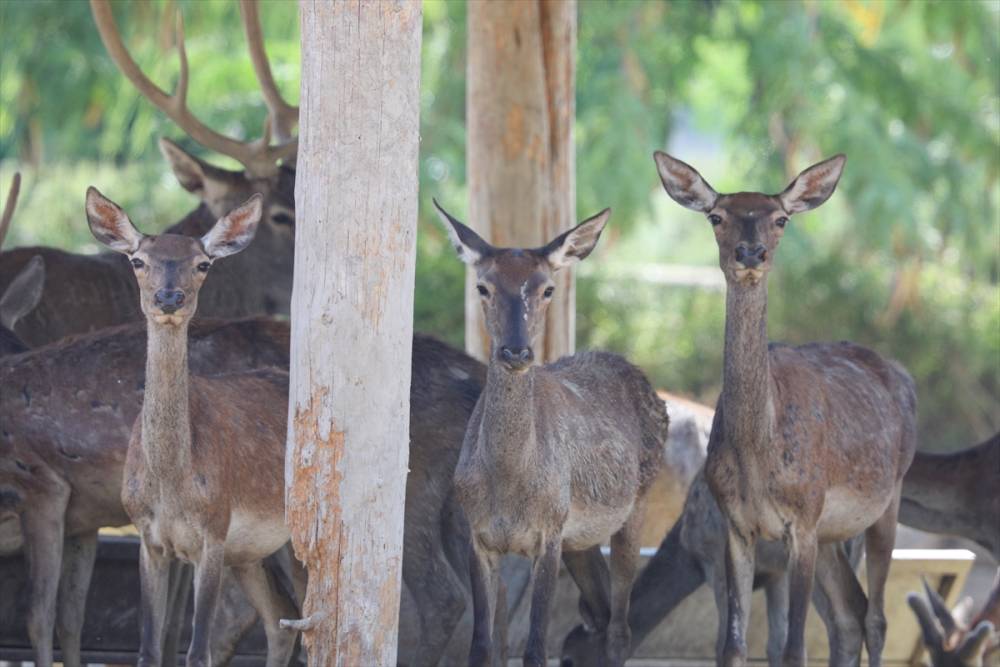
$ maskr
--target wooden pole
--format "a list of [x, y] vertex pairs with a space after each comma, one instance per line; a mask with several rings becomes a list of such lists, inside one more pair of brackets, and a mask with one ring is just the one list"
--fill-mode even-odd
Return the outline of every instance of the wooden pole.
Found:
[[[575, 111], [575, 67], [577, 28], [577, 5], [575, 0], [525, 0], [517, 2], [473, 2], [468, 5], [467, 136], [467, 175], [469, 187], [469, 224], [482, 236], [498, 246], [536, 247], [576, 224], [575, 157], [573, 134]], [[556, 295], [547, 312], [546, 331], [540, 350], [542, 360], [550, 361], [575, 350], [575, 291], [572, 271], [558, 273]], [[472, 272], [468, 272], [466, 295], [466, 350], [482, 360], [490, 352]]]
[[417, 220], [421, 3], [404, 0], [356, 0], [341, 2], [301, 0], [302, 77], [299, 155], [297, 160], [295, 272], [292, 305], [291, 377], [286, 482], [286, 514], [296, 555], [308, 568], [309, 584], [301, 624], [312, 665], [394, 665], [396, 652], [405, 488], [409, 439], [408, 428], [416, 226]]

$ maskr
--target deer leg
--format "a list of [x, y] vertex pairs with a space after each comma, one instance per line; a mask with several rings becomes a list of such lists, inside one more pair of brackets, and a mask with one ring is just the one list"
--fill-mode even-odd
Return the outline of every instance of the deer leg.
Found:
[[867, 601], [841, 543], [826, 543], [819, 546], [816, 573], [816, 585], [813, 595], [813, 603], [826, 625], [830, 650], [830, 666], [835, 667], [859, 667], [864, 632], [862, 625], [867, 605]]
[[581, 593], [580, 604], [580, 611], [588, 630], [602, 632], [606, 629], [611, 617], [611, 604], [609, 598], [609, 593], [611, 586], [608, 566], [600, 550], [600, 545], [583, 551], [563, 551], [562, 556], [563, 562]]
[[61, 573], [58, 592], [57, 621], [57, 628], [62, 654], [62, 661], [65, 667], [81, 667], [81, 635], [85, 612], [87, 596], [96, 556], [98, 533], [94, 531], [65, 539]]
[[493, 642], [493, 623], [497, 605], [497, 578], [498, 562], [488, 553], [479, 549], [473, 544], [470, 548], [470, 573], [473, 603], [473, 635], [470, 650], [469, 663], [470, 667], [488, 667], [492, 664]]
[[140, 550], [141, 617], [140, 634], [140, 647], [138, 667], [161, 667], [163, 658], [162, 654], [164, 631], [169, 593], [170, 561], [160, 552], [150, 547], [145, 539], [142, 539]]
[[769, 667], [780, 667], [783, 653], [787, 640], [789, 604], [789, 579], [787, 573], [776, 573], [767, 576], [764, 586], [766, 599], [768, 628], [768, 637], [766, 650]]
[[726, 584], [726, 611], [725, 638], [721, 664], [725, 667], [743, 667], [747, 660], [747, 646], [746, 639], [755, 566], [755, 557], [756, 537], [749, 533], [743, 533], [733, 527], [729, 521], [725, 558]]
[[447, 559], [439, 535], [432, 531], [419, 540], [411, 540], [411, 548], [405, 550], [402, 566], [402, 578], [411, 594], [416, 608], [421, 635], [413, 660], [414, 667], [438, 664], [455, 628], [465, 611], [465, 596], [462, 585]]
[[868, 528], [865, 533], [866, 555], [866, 565], [868, 584], [868, 604], [865, 620], [865, 640], [867, 647], [870, 667], [880, 667], [887, 623], [884, 614], [884, 594], [894, 547], [901, 487], [897, 485], [893, 499], [889, 506], [877, 522]]
[[258, 615], [253, 604], [249, 601], [243, 587], [232, 570], [226, 567], [223, 572], [219, 603], [213, 620], [210, 644], [210, 651], [213, 667], [218, 667], [229, 664], [235, 654], [240, 641], [255, 625], [258, 619]]
[[550, 606], [558, 575], [561, 552], [561, 535], [549, 536], [545, 542], [541, 554], [534, 559], [532, 577], [533, 584], [531, 606], [529, 618], [530, 627], [523, 657], [523, 667], [546, 667], [546, 640]]
[[30, 584], [30, 598], [27, 622], [28, 634], [35, 651], [35, 664], [41, 667], [51, 667], [53, 660], [53, 630], [56, 619], [56, 606], [64, 540], [64, 521], [66, 505], [69, 497], [69, 488], [65, 484], [54, 488], [44, 498], [26, 505], [21, 514], [21, 523]]
[[629, 608], [632, 588], [639, 562], [640, 544], [640, 532], [643, 516], [643, 503], [637, 502], [631, 514], [624, 525], [611, 537], [611, 565], [610, 569], [611, 587], [611, 615], [608, 627], [605, 651], [609, 667], [620, 667], [629, 655], [631, 632], [629, 625]]
[[195, 600], [192, 639], [187, 653], [187, 667], [210, 667], [209, 640], [220, 593], [223, 575], [224, 545], [221, 539], [217, 541], [206, 536], [201, 555], [195, 567]]
[[186, 615], [193, 575], [193, 565], [177, 560], [170, 563], [169, 588], [166, 616], [166, 624], [162, 653], [164, 664], [169, 667], [176, 666], [179, 653], [180, 637]]
[[281, 618], [296, 618], [299, 614], [296, 607], [277, 586], [274, 580], [265, 569], [262, 562], [258, 562], [231, 569], [253, 606], [261, 617], [267, 639], [267, 667], [284, 667], [288, 665], [295, 648], [297, 632], [280, 627], [279, 622]]
[[782, 662], [787, 666], [804, 667], [806, 658], [805, 635], [805, 624], [812, 593], [818, 547], [816, 536], [813, 530], [796, 529], [790, 546], [789, 581], [789, 605], [788, 634]]

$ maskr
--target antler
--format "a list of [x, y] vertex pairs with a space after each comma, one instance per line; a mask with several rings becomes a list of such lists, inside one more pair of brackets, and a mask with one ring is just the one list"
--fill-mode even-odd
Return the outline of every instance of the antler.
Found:
[[177, 46], [180, 65], [180, 73], [174, 94], [168, 94], [145, 76], [126, 48], [118, 31], [109, 0], [91, 0], [92, 13], [102, 40], [111, 59], [139, 91], [144, 96], [194, 139], [205, 147], [237, 160], [254, 176], [270, 176], [278, 170], [277, 161], [293, 158], [297, 151], [297, 142], [293, 141], [274, 146], [270, 145], [272, 118], [271, 111], [262, 136], [258, 141], [243, 142], [232, 139], [213, 130], [197, 119], [187, 107], [187, 94], [189, 74], [187, 57], [184, 45], [183, 21], [179, 10], [177, 16]]
[[0, 214], [0, 249], [2, 247], [10, 225], [16, 205], [20, 188], [21, 176], [19, 172], [15, 172], [9, 189], [7, 199], [1, 216]]
[[291, 131], [298, 121], [299, 110], [297, 106], [290, 105], [283, 99], [272, 74], [265, 48], [258, 10], [258, 2], [254, 0], [240, 0], [239, 8], [243, 22], [251, 59], [269, 114], [273, 136], [280, 142], [289, 142], [297, 139]]

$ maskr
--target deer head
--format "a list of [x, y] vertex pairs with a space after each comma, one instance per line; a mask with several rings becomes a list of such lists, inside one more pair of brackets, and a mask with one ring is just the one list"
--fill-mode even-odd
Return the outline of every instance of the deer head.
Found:
[[990, 619], [997, 616], [1000, 609], [1000, 572], [999, 570], [993, 588], [982, 611], [967, 625], [957, 620], [938, 593], [924, 582], [925, 597], [913, 592], [907, 596], [907, 602], [917, 617], [925, 646], [931, 659], [932, 667], [980, 667], [983, 663], [983, 656], [996, 639], [994, 623]]
[[654, 156], [663, 185], [670, 197], [682, 206], [705, 214], [712, 225], [719, 249], [719, 262], [728, 283], [756, 285], [762, 281], [771, 267], [774, 255], [788, 220], [792, 215], [818, 207], [832, 195], [840, 178], [846, 157], [838, 154], [801, 172], [784, 191], [775, 195], [748, 192], [718, 194], [693, 167], [659, 150]]
[[610, 209], [606, 209], [557, 237], [544, 246], [532, 249], [496, 248], [449, 214], [435, 201], [446, 230], [460, 260], [474, 268], [477, 278], [477, 287], [485, 317], [486, 327], [492, 341], [493, 357], [511, 371], [525, 371], [534, 361], [533, 345], [544, 329], [545, 313], [555, 290], [553, 275], [558, 271], [587, 257], [595, 246], [610, 215]]
[[[240, 0], [240, 11], [252, 63], [269, 113], [262, 137], [256, 141], [237, 141], [212, 130], [197, 119], [187, 107], [188, 68], [181, 15], [177, 15], [177, 45], [180, 62], [180, 74], [175, 93], [167, 94], [143, 73], [124, 45], [108, 0], [91, 0], [92, 12], [101, 37], [112, 60], [143, 96], [162, 111], [193, 139], [203, 146], [240, 162], [244, 168], [239, 171], [226, 170], [210, 165], [187, 152], [166, 137], [160, 141], [160, 147], [182, 187], [198, 196], [217, 219], [256, 192], [264, 196], [263, 220], [275, 235], [290, 241], [294, 226], [294, 162], [297, 150], [297, 140], [292, 131], [298, 119], [298, 108], [285, 102], [273, 78], [264, 46], [257, 5], [254, 0]], [[271, 144], [272, 136], [278, 141]]]
[[208, 233], [199, 239], [175, 234], [146, 235], [138, 231], [123, 210], [116, 204], [102, 195], [95, 187], [89, 187], [86, 198], [86, 213], [90, 228], [96, 239], [111, 249], [129, 256], [140, 290], [141, 307], [149, 322], [174, 326], [188, 323], [196, 310], [198, 292], [215, 260], [241, 251], [253, 240], [262, 211], [262, 197], [257, 193], [239, 207], [220, 218]]

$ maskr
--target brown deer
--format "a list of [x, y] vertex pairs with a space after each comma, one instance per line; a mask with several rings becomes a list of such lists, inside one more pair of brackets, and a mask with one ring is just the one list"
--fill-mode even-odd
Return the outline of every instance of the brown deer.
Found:
[[903, 480], [899, 520], [905, 525], [929, 532], [956, 535], [972, 540], [988, 550], [996, 561], [1000, 562], [1000, 432], [987, 440], [966, 450], [946, 454], [916, 453], [913, 463]]
[[[199, 313], [203, 316], [231, 318], [260, 314], [289, 314], [291, 292], [294, 233], [294, 158], [298, 144], [292, 134], [298, 110], [284, 102], [275, 84], [266, 56], [256, 3], [246, 0], [239, 5], [250, 53], [268, 111], [269, 124], [260, 141], [239, 142], [209, 129], [188, 110], [186, 96], [189, 74], [181, 29], [177, 41], [182, 66], [175, 95], [168, 95], [143, 74], [125, 47], [112, 14], [112, 2], [93, 0], [92, 7], [96, 25], [113, 61], [139, 91], [200, 145], [234, 159], [245, 167], [240, 172], [217, 168], [189, 154], [166, 138], [159, 145], [182, 186], [200, 198], [202, 204], [167, 231], [198, 237], [204, 235], [215, 221], [256, 192], [264, 195], [264, 218], [250, 249], [215, 268], [201, 291]], [[27, 247], [5, 251], [0, 259], [0, 293], [35, 255], [43, 257], [48, 270], [50, 286], [38, 307], [21, 320], [18, 333], [29, 346], [36, 347], [75, 334], [142, 319], [135, 283], [129, 263], [117, 253], [83, 255], [46, 247]]]
[[[65, 665], [80, 665], [79, 650], [85, 603], [99, 528], [130, 523], [120, 500], [123, 468], [131, 426], [140, 412], [144, 387], [145, 336], [143, 324], [136, 323], [72, 338], [22, 354], [0, 358], [0, 510], [0, 556], [24, 550], [28, 564], [31, 593], [27, 625], [38, 665], [52, 665], [52, 629], [58, 632]], [[251, 319], [225, 322], [195, 322], [191, 328], [190, 354], [192, 368], [200, 374], [215, 374], [271, 366], [288, 366], [288, 323]]]
[[86, 203], [87, 218], [95, 238], [113, 250], [128, 256], [138, 282], [142, 309], [147, 319], [146, 385], [141, 414], [134, 424], [125, 463], [122, 504], [141, 536], [140, 575], [142, 586], [140, 665], [160, 665], [171, 561], [180, 560], [194, 564], [195, 591], [193, 633], [187, 656], [187, 665], [209, 665], [211, 625], [218, 603], [224, 565], [230, 567], [265, 624], [269, 667], [286, 666], [294, 649], [295, 633], [280, 626], [278, 620], [298, 615], [294, 605], [279, 592], [261, 561], [281, 548], [289, 537], [284, 521], [284, 444], [287, 421], [287, 371], [268, 369], [218, 376], [190, 376], [188, 365], [188, 326], [197, 306], [199, 290], [214, 261], [242, 251], [251, 242], [262, 213], [262, 197], [258, 194], [224, 217], [201, 239], [171, 234], [150, 237], [140, 233], [117, 205], [90, 187]]
[[[638, 578], [632, 590], [629, 617], [633, 653], [652, 631], [682, 602], [704, 584], [712, 586], [719, 619], [716, 647], [717, 658], [721, 658], [724, 646], [727, 615], [725, 567], [726, 521], [708, 487], [703, 471], [699, 472], [689, 490], [682, 514]], [[862, 641], [863, 629], [857, 619], [864, 614], [864, 597], [848, 598], [856, 589], [842, 584], [853, 572], [861, 553], [861, 535], [842, 545], [824, 545], [818, 556], [817, 570], [821, 573], [811, 599], [827, 628], [833, 665], [850, 661], [841, 658]], [[768, 627], [767, 657], [770, 667], [780, 667], [787, 633], [788, 615], [788, 548], [780, 541], [759, 540], [756, 546], [754, 587], [764, 587], [767, 603]], [[580, 625], [573, 629], [564, 639], [560, 667], [599, 667], [601, 636], [595, 629]], [[853, 613], [843, 614], [844, 609], [853, 609]]]
[[1000, 647], [1000, 637], [995, 633], [1000, 626], [1000, 570], [998, 570], [994, 583], [982, 610], [968, 622], [959, 621], [948, 609], [944, 601], [938, 593], [924, 582], [926, 599], [915, 592], [907, 596], [908, 603], [917, 617], [925, 646], [930, 656], [932, 667], [981, 667], [985, 656], [994, 652]]
[[[533, 559], [530, 629], [523, 660], [525, 665], [544, 665], [549, 606], [562, 558], [587, 600], [586, 609], [597, 627], [607, 628], [606, 658], [611, 665], [622, 665], [629, 646], [628, 614], [629, 594], [638, 559], [638, 539], [645, 492], [661, 466], [668, 427], [667, 411], [640, 370], [614, 354], [595, 352], [578, 354], [547, 365], [533, 365], [533, 346], [544, 325], [545, 312], [554, 290], [554, 273], [587, 257], [597, 242], [611, 212], [607, 209], [537, 249], [496, 249], [438, 206], [444, 225], [461, 260], [473, 267], [492, 345], [486, 385], [469, 422], [455, 474], [455, 493], [469, 521], [473, 550], [471, 560], [474, 619], [470, 664], [489, 664], [493, 659], [492, 625], [497, 606], [499, 557], [512, 552]], [[607, 571], [599, 545], [611, 538], [610, 597], [606, 585]]]
[[[806, 169], [778, 196], [755, 193], [718, 194], [691, 166], [660, 151], [654, 155], [665, 191], [681, 205], [706, 215], [712, 224], [727, 285], [723, 383], [705, 467], [706, 480], [727, 520], [726, 574], [727, 584], [727, 623], [722, 665], [743, 665], [746, 661], [746, 635], [757, 540], [783, 540], [789, 547], [789, 622], [783, 662], [791, 666], [805, 663], [804, 629], [820, 550], [865, 531], [869, 599], [863, 625], [870, 665], [879, 666], [885, 637], [884, 594], [894, 541], [901, 485], [916, 448], [916, 402], [914, 382], [900, 366], [861, 346], [845, 342], [794, 347], [768, 344], [766, 314], [768, 273], [789, 216], [818, 207], [832, 195], [843, 169], [845, 156], [839, 155]], [[860, 660], [860, 644], [852, 660]]]
[[[36, 255], [23, 266], [10, 283], [0, 294], [0, 357], [25, 351], [29, 348], [17, 335], [14, 330], [17, 323], [37, 306], [41, 298], [45, 280], [45, 267], [43, 258]], [[0, 248], [2, 248], [14, 214], [20, 189], [21, 173], [14, 173], [2, 214], [0, 214]]]

